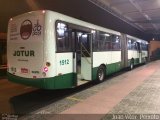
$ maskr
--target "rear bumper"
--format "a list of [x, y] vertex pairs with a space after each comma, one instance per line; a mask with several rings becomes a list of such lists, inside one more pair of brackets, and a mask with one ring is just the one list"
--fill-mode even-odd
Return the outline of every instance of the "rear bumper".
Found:
[[38, 88], [47, 89], [59, 89], [72, 88], [76, 86], [77, 82], [75, 79], [75, 74], [73, 73], [66, 74], [61, 76], [57, 76], [48, 78], [35, 78], [37, 79], [31, 78], [25, 78], [14, 75], [7, 72], [8, 79], [9, 81], [25, 85], [34, 87]]

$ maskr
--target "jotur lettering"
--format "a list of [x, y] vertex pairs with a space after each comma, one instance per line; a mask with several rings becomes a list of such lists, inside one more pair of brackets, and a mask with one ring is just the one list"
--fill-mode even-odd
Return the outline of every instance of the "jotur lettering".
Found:
[[28, 56], [33, 57], [35, 56], [35, 52], [32, 50], [26, 50], [28, 51], [22, 50], [16, 50], [18, 51], [14, 51], [13, 56], [23, 56], [30, 57]]

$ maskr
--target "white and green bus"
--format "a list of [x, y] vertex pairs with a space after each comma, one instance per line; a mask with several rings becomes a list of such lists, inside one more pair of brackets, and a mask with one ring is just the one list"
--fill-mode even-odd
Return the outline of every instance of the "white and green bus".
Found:
[[[55, 12], [46, 10], [39, 11], [35, 11], [23, 14], [10, 19], [8, 26], [7, 47], [8, 69], [8, 79], [14, 82], [45, 89], [56, 89], [73, 88], [80, 85], [90, 81], [94, 81], [101, 82], [105, 79], [105, 76], [116, 72], [123, 68], [128, 67], [133, 68], [134, 65], [145, 62], [148, 56], [147, 49], [148, 42], [131, 36], [95, 25]], [[133, 45], [135, 47], [132, 49]]]
[[127, 43], [128, 47], [127, 46], [128, 50], [128, 64], [130, 65], [130, 69], [133, 69], [133, 66], [141, 63], [146, 63], [148, 59], [148, 42], [145, 41], [138, 38], [127, 35], [127, 39], [128, 45]]

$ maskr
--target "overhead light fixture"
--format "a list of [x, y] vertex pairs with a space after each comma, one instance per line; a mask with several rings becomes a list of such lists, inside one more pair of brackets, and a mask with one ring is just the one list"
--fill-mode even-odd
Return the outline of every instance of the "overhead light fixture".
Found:
[[106, 33], [107, 34], [103, 34], [108, 37], [110, 36], [110, 35]]
[[91, 33], [95, 33], [97, 31], [93, 30], [92, 29]]

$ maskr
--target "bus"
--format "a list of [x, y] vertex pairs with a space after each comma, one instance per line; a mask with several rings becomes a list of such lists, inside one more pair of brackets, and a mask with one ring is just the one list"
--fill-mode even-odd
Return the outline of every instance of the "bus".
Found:
[[9, 81], [27, 85], [39, 88], [48, 89], [58, 89], [73, 88], [91, 81], [102, 82], [108, 74], [112, 74], [124, 68], [129, 67], [132, 69], [134, 65], [146, 62], [148, 55], [147, 50], [148, 42], [125, 34], [102, 27], [83, 21], [49, 10], [39, 10], [30, 12], [14, 17], [10, 19], [8, 24], [7, 45], [8, 69], [7, 73]]
[[131, 36], [127, 35], [127, 40], [128, 44], [127, 42], [128, 48], [127, 46], [128, 50], [128, 61], [129, 59], [128, 63], [130, 67], [128, 68], [133, 69], [133, 66], [138, 64], [141, 63], [146, 63], [148, 60], [148, 42], [145, 41]]

